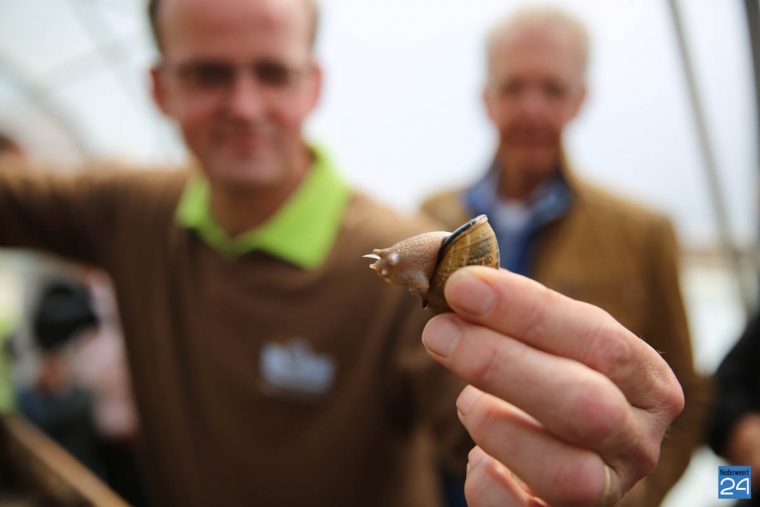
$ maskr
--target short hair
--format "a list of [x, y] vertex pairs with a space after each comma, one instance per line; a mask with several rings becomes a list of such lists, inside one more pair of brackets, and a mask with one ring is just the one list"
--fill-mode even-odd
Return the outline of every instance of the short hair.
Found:
[[[161, 40], [159, 22], [159, 13], [161, 1], [157, 0], [149, 0], [147, 8], [149, 23], [154, 42], [159, 52], [163, 52], [163, 45]], [[303, 0], [309, 10], [311, 18], [310, 49], [314, 47], [316, 40], [319, 22], [319, 9], [316, 0]]]
[[576, 43], [580, 58], [581, 70], [585, 73], [588, 62], [590, 50], [590, 45], [588, 32], [585, 26], [578, 18], [559, 8], [552, 6], [532, 6], [518, 10], [500, 21], [490, 30], [487, 41], [487, 49], [488, 61], [490, 62], [496, 52], [498, 44], [506, 34], [516, 29], [527, 25], [538, 26], [548, 26], [565, 30], [573, 39]]

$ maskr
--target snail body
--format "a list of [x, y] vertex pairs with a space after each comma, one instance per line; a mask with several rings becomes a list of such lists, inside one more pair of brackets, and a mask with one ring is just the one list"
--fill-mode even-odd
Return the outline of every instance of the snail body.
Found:
[[388, 248], [376, 249], [364, 257], [376, 260], [369, 268], [376, 271], [380, 277], [390, 283], [407, 287], [411, 293], [420, 295], [423, 300], [423, 307], [429, 307], [435, 314], [451, 311], [445, 299], [443, 289], [450, 275], [459, 268], [469, 265], [481, 265], [499, 268], [499, 254], [498, 243], [485, 215], [480, 215], [464, 224], [451, 233], [443, 231], [428, 232], [405, 239]]

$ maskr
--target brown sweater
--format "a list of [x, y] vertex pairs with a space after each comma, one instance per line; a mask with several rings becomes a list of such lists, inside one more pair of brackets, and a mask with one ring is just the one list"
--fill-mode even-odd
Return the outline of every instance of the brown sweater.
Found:
[[[148, 469], [158, 505], [417, 506], [438, 505], [434, 455], [464, 467], [466, 443], [453, 406], [461, 384], [427, 357], [418, 338], [428, 315], [421, 310], [418, 298], [378, 280], [361, 255], [426, 228], [422, 223], [405, 220], [361, 195], [353, 194], [331, 253], [321, 267], [306, 271], [259, 251], [225, 260], [192, 232], [177, 225], [173, 215], [187, 175], [180, 172], [102, 172], [72, 177], [0, 175], [0, 244], [49, 250], [74, 260], [104, 267], [115, 283], [142, 426]], [[307, 363], [326, 364], [334, 377]]]

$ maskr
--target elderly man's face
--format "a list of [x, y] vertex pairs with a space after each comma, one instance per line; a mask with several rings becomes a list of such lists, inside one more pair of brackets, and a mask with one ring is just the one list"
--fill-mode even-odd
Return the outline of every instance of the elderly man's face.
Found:
[[320, 71], [311, 58], [310, 40], [312, 27], [310, 13], [303, 0], [163, 0], [159, 20], [164, 57], [163, 63], [153, 71], [154, 95], [160, 108], [179, 123], [188, 146], [200, 161], [211, 183], [232, 188], [276, 186], [286, 180], [302, 145], [301, 131], [304, 120], [316, 105], [320, 87]]
[[513, 171], [530, 171], [537, 175], [550, 173], [556, 166], [559, 157], [562, 130], [575, 117], [585, 96], [585, 90], [580, 52], [574, 39], [562, 30], [552, 30], [546, 27], [523, 27], [514, 29], [498, 40], [491, 55], [489, 78], [484, 94], [487, 110], [492, 123], [498, 128], [500, 140], [500, 159]]

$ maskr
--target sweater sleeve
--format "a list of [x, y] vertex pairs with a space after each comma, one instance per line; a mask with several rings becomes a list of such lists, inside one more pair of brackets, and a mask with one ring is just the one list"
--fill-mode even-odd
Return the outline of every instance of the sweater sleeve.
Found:
[[713, 451], [720, 455], [725, 455], [727, 440], [735, 425], [740, 418], [751, 412], [760, 412], [760, 376], [757, 371], [758, 358], [760, 358], [760, 314], [756, 314], [750, 321], [738, 341], [722, 361], [714, 376], [716, 395], [708, 441]]
[[680, 288], [677, 238], [670, 223], [663, 217], [657, 224], [649, 238], [649, 267], [647, 271], [650, 275], [648, 295], [650, 321], [645, 339], [669, 364], [682, 386], [685, 398], [685, 408], [672, 424], [662, 444], [659, 463], [653, 472], [640, 483], [639, 488], [644, 497], [639, 496], [635, 502], [623, 504], [641, 507], [659, 505], [669, 490], [679, 479], [688, 465], [693, 451], [702, 441], [710, 397], [709, 383], [697, 373], [694, 367], [690, 335]]
[[102, 176], [89, 173], [65, 174], [16, 172], [0, 170], [0, 246], [39, 250], [58, 255], [73, 261], [97, 265], [101, 265], [110, 234], [109, 224], [112, 220], [111, 204], [103, 184], [105, 180]]

